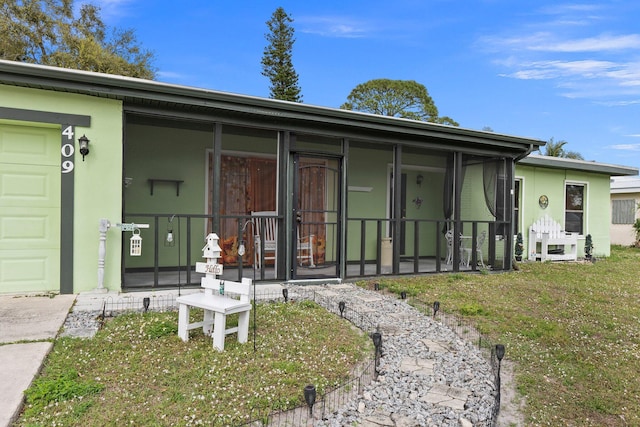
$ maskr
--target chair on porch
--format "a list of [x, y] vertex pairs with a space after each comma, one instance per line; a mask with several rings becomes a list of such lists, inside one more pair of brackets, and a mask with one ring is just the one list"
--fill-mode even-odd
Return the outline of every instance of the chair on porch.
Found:
[[315, 267], [314, 258], [314, 247], [316, 243], [316, 239], [315, 235], [311, 234], [304, 236], [300, 237], [300, 225], [298, 225], [297, 230], [297, 257], [298, 263], [301, 267], [304, 260], [308, 260], [309, 267]]
[[[273, 260], [274, 266], [274, 278], [277, 277], [277, 220], [275, 211], [256, 211], [251, 213], [254, 232], [254, 264], [257, 269], [262, 269], [262, 261]], [[264, 248], [264, 254], [261, 252]]]
[[[477, 259], [479, 260], [482, 267], [485, 267], [483, 260], [483, 247], [486, 237], [487, 232], [483, 230], [476, 238], [475, 250], [477, 254]], [[466, 258], [464, 262], [467, 268], [470, 264], [472, 256], [473, 248], [461, 248], [461, 250], [465, 256], [463, 259]]]
[[[445, 234], [445, 238], [447, 246], [447, 251], [445, 260], [445, 264], [453, 264], [453, 252], [454, 248], [453, 229], [449, 229]], [[464, 255], [463, 251], [464, 249], [462, 245], [462, 240], [460, 239], [461, 243], [459, 248], [460, 258], [460, 262], [462, 263], [464, 259]]]
[[453, 230], [449, 228], [445, 234], [446, 243], [447, 247], [447, 251], [445, 260], [445, 264], [452, 264], [453, 262]]

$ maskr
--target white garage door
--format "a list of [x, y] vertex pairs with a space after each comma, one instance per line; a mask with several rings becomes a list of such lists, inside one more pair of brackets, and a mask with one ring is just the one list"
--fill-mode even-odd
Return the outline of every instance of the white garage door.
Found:
[[14, 125], [0, 123], [0, 293], [20, 292], [60, 291], [60, 128], [50, 128]]

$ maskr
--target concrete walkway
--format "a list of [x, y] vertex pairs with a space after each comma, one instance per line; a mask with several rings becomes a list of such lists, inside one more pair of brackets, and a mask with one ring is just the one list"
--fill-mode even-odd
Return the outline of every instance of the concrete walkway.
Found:
[[[422, 397], [417, 400], [434, 405], [446, 407], [456, 410], [464, 410], [468, 398], [471, 394], [471, 390], [436, 384]], [[371, 416], [362, 417], [360, 427], [407, 427], [416, 425], [413, 419], [394, 413], [378, 413]], [[430, 376], [434, 374], [435, 359], [404, 356], [400, 361], [399, 371], [411, 375]], [[380, 330], [386, 338], [393, 336], [402, 336], [406, 331], [396, 325], [406, 320], [412, 320], [413, 315], [398, 312], [397, 314], [391, 314], [387, 320], [380, 319]], [[305, 289], [313, 290], [319, 295], [333, 299], [340, 298], [344, 300], [345, 293], [349, 294], [356, 288], [351, 283], [326, 286], [306, 286]], [[358, 295], [349, 302], [350, 309], [360, 313], [376, 313], [371, 307], [384, 298], [378, 293], [372, 292], [365, 295]], [[422, 343], [436, 355], [453, 351], [446, 342], [441, 342], [430, 339], [422, 339]], [[459, 422], [461, 427], [468, 427], [472, 425], [468, 420], [461, 418]], [[366, 391], [363, 396], [363, 400], [372, 400]]]
[[[169, 298], [174, 299], [178, 295], [178, 290], [122, 293], [111, 291], [95, 291], [85, 292], [75, 295], [0, 295], [0, 427], [8, 427], [20, 414], [24, 400], [24, 392], [30, 385], [41, 369], [44, 361], [52, 348], [53, 342], [59, 335], [70, 311], [101, 311], [106, 300], [124, 305], [129, 302], [139, 304], [147, 296], [153, 300]], [[78, 337], [92, 337], [96, 330], [65, 331], [65, 335]], [[182, 289], [182, 294], [200, 291], [196, 289]], [[272, 292], [280, 292], [281, 286], [277, 285]]]
[[42, 364], [52, 347], [53, 341], [57, 336], [76, 298], [76, 295], [38, 296], [2, 296], [0, 298], [0, 379], [0, 426], [9, 426], [21, 410], [24, 396], [23, 391], [28, 388], [34, 378], [40, 371]]

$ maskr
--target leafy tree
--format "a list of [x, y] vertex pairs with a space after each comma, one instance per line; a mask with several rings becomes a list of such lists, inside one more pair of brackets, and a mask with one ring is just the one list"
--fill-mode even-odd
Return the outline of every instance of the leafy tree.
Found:
[[555, 142], [552, 137], [545, 146], [545, 151], [543, 155], [553, 157], [558, 157], [567, 158], [571, 159], [584, 160], [583, 156], [579, 153], [574, 151], [565, 151], [564, 146], [569, 142], [562, 140]]
[[425, 86], [412, 80], [374, 79], [356, 86], [347, 97], [347, 102], [342, 105], [341, 109], [354, 110], [376, 114], [452, 125], [458, 126], [457, 122], [448, 117], [439, 117], [437, 108]]
[[151, 79], [155, 78], [155, 70], [152, 64], [154, 57], [152, 52], [142, 49], [135, 37], [134, 30], [108, 29], [101, 18], [99, 7], [89, 4], [81, 4], [78, 16], [74, 16], [73, 0], [0, 0], [0, 58], [17, 61]]
[[281, 6], [275, 10], [270, 20], [266, 23], [270, 32], [264, 35], [269, 44], [265, 48], [261, 62], [262, 66], [262, 75], [269, 78], [271, 84], [270, 89], [270, 98], [289, 101], [302, 102], [301, 89], [298, 84], [298, 75], [295, 70], [292, 63], [292, 49], [295, 41], [294, 36], [294, 29], [290, 24], [294, 21], [285, 11]]

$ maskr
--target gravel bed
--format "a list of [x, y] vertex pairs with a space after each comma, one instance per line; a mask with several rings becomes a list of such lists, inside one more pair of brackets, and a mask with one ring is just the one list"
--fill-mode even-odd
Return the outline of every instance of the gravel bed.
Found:
[[[331, 304], [328, 308], [335, 312], [338, 301], [346, 301], [345, 317], [349, 318], [350, 307], [360, 315], [362, 325], [357, 325], [365, 330], [378, 329], [383, 333], [382, 355], [379, 369], [381, 373], [377, 380], [364, 388], [364, 392], [324, 420], [315, 422], [315, 426], [329, 426], [334, 427], [351, 425], [370, 426], [380, 425], [409, 426], [492, 426], [494, 422], [494, 409], [496, 405], [496, 390], [493, 371], [489, 363], [475, 346], [464, 340], [446, 326], [422, 314], [403, 300], [353, 286], [326, 286], [327, 291], [317, 290], [314, 299], [322, 305]], [[434, 386], [444, 386], [467, 391], [468, 395], [463, 408], [457, 409], [427, 401], [426, 396]], [[422, 372], [409, 372], [403, 369], [403, 362], [408, 359], [433, 361], [433, 373], [426, 375]], [[297, 292], [308, 297], [308, 291], [303, 287], [287, 286], [294, 298]]]

